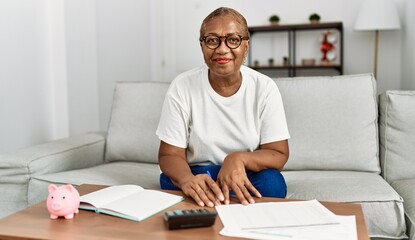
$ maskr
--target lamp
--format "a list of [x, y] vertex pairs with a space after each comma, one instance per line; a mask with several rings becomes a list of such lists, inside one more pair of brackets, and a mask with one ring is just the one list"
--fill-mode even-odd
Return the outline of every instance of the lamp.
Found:
[[374, 75], [376, 80], [377, 72], [378, 45], [379, 30], [389, 30], [400, 29], [400, 23], [398, 14], [396, 8], [394, 4], [391, 0], [365, 0], [361, 5], [360, 9], [358, 13], [355, 25], [355, 30], [362, 31], [375, 31], [375, 45], [374, 68]]

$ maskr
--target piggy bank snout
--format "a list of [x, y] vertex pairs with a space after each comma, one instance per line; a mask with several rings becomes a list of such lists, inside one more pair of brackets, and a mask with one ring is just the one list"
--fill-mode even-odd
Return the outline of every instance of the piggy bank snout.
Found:
[[52, 210], [57, 211], [62, 209], [63, 205], [64, 204], [60, 201], [53, 201], [51, 205]]

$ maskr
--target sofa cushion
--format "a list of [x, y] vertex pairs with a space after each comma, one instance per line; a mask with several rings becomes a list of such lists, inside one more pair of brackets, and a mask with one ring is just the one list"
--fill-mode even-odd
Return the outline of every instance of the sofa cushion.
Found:
[[406, 229], [402, 199], [392, 187], [379, 175], [375, 173], [348, 171], [282, 171], [287, 183], [287, 198], [308, 200], [315, 199], [322, 201], [354, 203], [361, 203], [365, 218], [369, 234], [372, 237], [393, 238], [398, 239], [405, 237], [405, 231]]
[[415, 179], [406, 179], [404, 180], [397, 180], [395, 181], [391, 184], [394, 189], [401, 195], [404, 200], [404, 207], [406, 218], [407, 229], [407, 233], [409, 237], [409, 239], [414, 240], [415, 238], [415, 193], [414, 189], [415, 183]]
[[378, 141], [376, 89], [375, 80], [371, 74], [362, 75], [348, 75], [329, 77], [307, 77], [283, 78], [275, 80], [278, 86], [282, 96], [286, 113], [287, 121], [291, 137], [289, 141], [290, 149], [290, 158], [285, 166], [285, 170], [349, 170], [375, 172], [380, 173], [378, 157]]
[[136, 184], [149, 189], [160, 189], [159, 180], [160, 169], [157, 164], [147, 163], [127, 162], [117, 161], [92, 167], [76, 170], [48, 174], [32, 177], [29, 183], [28, 200], [30, 205], [45, 200], [48, 194], [47, 188], [50, 183], [59, 185], [66, 184], [71, 184], [77, 186], [83, 184], [113, 185], [130, 184]]
[[415, 178], [415, 95], [415, 91], [388, 91], [381, 94], [379, 98], [379, 111], [380, 157], [383, 175], [386, 180], [390, 182], [399, 179]]
[[116, 85], [113, 99], [113, 103], [108, 132], [105, 158], [107, 162], [118, 161], [132, 161], [154, 163], [158, 163], [158, 152], [159, 140], [155, 133], [158, 124], [165, 95], [170, 84], [159, 82], [121, 82]]

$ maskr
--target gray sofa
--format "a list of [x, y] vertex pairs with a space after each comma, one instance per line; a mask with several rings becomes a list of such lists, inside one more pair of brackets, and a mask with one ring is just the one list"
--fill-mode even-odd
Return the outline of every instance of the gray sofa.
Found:
[[[407, 235], [414, 240], [415, 192], [412, 187], [415, 182], [415, 150], [415, 92], [391, 91], [382, 94], [379, 99], [376, 90], [376, 82], [371, 74], [328, 77], [303, 77], [275, 79], [283, 98], [290, 132], [290, 158], [283, 172], [288, 185], [288, 198], [299, 199], [315, 199], [326, 201], [360, 203], [363, 209], [370, 237], [382, 238], [403, 239]], [[170, 83], [152, 82], [121, 82], [116, 85], [109, 127], [107, 132], [88, 133], [31, 147], [14, 152], [0, 155], [0, 218], [45, 199], [47, 195], [47, 187], [50, 183], [79, 185], [84, 183], [113, 185], [130, 183], [140, 185], [146, 188], [159, 189], [158, 179], [160, 171], [157, 161], [159, 141], [155, 134], [165, 93]]]

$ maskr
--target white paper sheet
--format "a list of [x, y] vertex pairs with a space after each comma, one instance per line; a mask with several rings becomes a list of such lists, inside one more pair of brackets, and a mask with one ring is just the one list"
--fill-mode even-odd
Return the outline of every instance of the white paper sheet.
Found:
[[275, 228], [242, 230], [223, 228], [220, 232], [221, 235], [232, 237], [236, 237], [269, 240], [267, 239], [278, 240], [334, 240], [332, 239], [341, 240], [357, 240], [357, 233], [355, 216], [335, 216], [339, 224], [296, 227]]
[[334, 213], [333, 213], [316, 200], [311, 200], [307, 201], [272, 202], [250, 204], [245, 206], [241, 204], [222, 205], [215, 207], [223, 224], [227, 230], [241, 230], [266, 228], [287, 227], [309, 226], [333, 224], [338, 224], [339, 222]]

